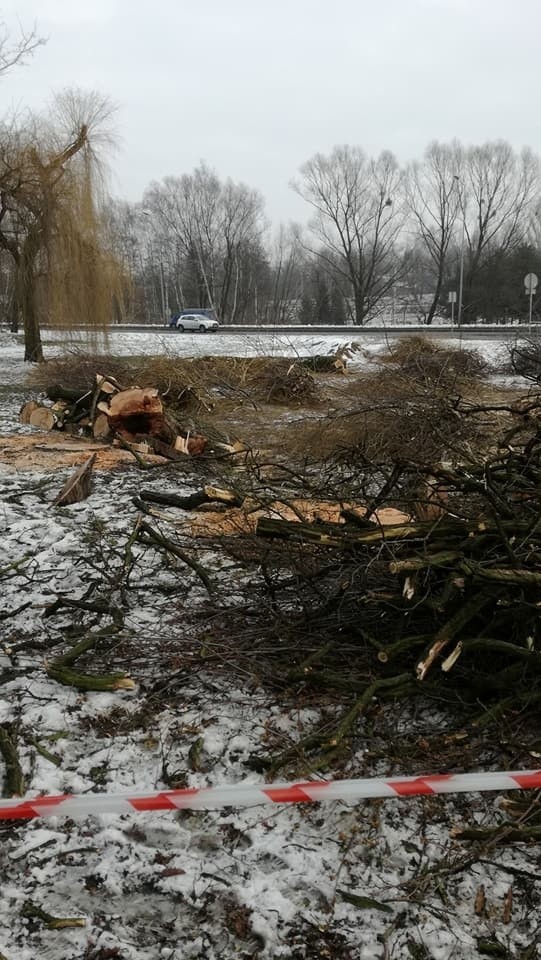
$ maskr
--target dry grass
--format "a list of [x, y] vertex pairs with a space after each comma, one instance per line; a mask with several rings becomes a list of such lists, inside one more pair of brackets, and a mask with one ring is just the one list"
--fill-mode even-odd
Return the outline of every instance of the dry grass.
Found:
[[84, 392], [92, 387], [97, 372], [113, 376], [124, 385], [154, 386], [175, 406], [187, 406], [198, 402], [208, 410], [217, 402], [230, 400], [295, 405], [318, 402], [319, 392], [313, 376], [300, 364], [289, 358], [262, 357], [248, 358], [222, 357], [179, 358], [159, 356], [122, 357], [73, 351], [39, 365], [30, 373], [30, 383], [43, 389], [52, 383], [61, 383], [64, 387], [79, 388]]
[[538, 384], [541, 382], [541, 339], [538, 335], [517, 340], [514, 344], [509, 346], [507, 360], [502, 367], [502, 372], [512, 374], [519, 375]]
[[[456, 378], [451, 382], [437, 374], [434, 380], [419, 378], [404, 373], [389, 361], [374, 373], [346, 378], [334, 392], [332, 409], [325, 417], [292, 424], [287, 443], [291, 456], [308, 457], [316, 451], [319, 459], [337, 459], [352, 463], [401, 461], [414, 459], [428, 464], [444, 460], [465, 462], [490, 448], [493, 436], [503, 430], [510, 414], [497, 412], [470, 414], [471, 406], [486, 404], [496, 406], [516, 399], [517, 392], [495, 387], [480, 377]], [[475, 358], [471, 366], [464, 360], [463, 369], [477, 369]]]
[[379, 361], [392, 367], [400, 377], [414, 379], [418, 385], [426, 384], [446, 386], [454, 386], [462, 382], [483, 377], [489, 372], [489, 365], [477, 350], [445, 346], [421, 336], [414, 336], [401, 339], [390, 345], [387, 351], [378, 357]]

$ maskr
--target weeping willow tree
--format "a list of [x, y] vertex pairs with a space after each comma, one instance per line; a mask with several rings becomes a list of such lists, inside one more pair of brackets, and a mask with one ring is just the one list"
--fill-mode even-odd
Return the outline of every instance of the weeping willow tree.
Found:
[[111, 320], [114, 304], [121, 300], [124, 280], [107, 243], [103, 213], [103, 170], [101, 160], [103, 148], [111, 145], [110, 121], [112, 112], [110, 104], [98, 95], [68, 92], [57, 97], [48, 116], [26, 118], [23, 123], [12, 122], [0, 128], [0, 246], [11, 254], [14, 267], [14, 310], [21, 318], [24, 331], [25, 361], [43, 360], [41, 329], [43, 324], [68, 329], [82, 325], [94, 331], [106, 329]]

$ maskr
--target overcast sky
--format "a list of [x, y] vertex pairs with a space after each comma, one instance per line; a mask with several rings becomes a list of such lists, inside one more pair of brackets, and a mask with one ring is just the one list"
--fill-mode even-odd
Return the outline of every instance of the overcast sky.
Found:
[[26, 27], [35, 21], [38, 31], [48, 39], [27, 67], [12, 71], [0, 84], [2, 108], [43, 105], [53, 91], [69, 86], [97, 89], [117, 102], [121, 149], [114, 159], [112, 189], [119, 196], [137, 201], [150, 180], [190, 171], [203, 158], [221, 174], [261, 189], [273, 220], [304, 219], [304, 206], [287, 185], [301, 163], [318, 151], [327, 152], [337, 143], [361, 144], [369, 154], [391, 148], [403, 162], [420, 155], [429, 140], [458, 138], [467, 143], [505, 137], [517, 148], [527, 143], [541, 153], [540, 96], [541, 0], [4, 0], [0, 2], [3, 18], [15, 31], [17, 19]]

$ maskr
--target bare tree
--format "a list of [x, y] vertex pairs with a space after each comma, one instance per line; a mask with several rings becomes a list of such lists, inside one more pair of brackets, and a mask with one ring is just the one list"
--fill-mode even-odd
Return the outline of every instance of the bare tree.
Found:
[[160, 183], [152, 183], [144, 197], [144, 206], [150, 215], [154, 237], [170, 250], [176, 249], [181, 258], [177, 268], [184, 274], [183, 288], [195, 294], [196, 306], [213, 308], [225, 319], [234, 319], [238, 312], [241, 286], [249, 281], [250, 269], [246, 269], [253, 259], [252, 254], [259, 249], [261, 236], [265, 226], [263, 200], [258, 192], [242, 184], [229, 180], [224, 183], [204, 163], [191, 174], [180, 177], [167, 177]]
[[28, 115], [22, 120], [16, 119], [2, 125], [0, 132], [0, 247], [10, 254], [14, 262], [16, 306], [23, 318], [26, 360], [37, 361], [43, 359], [39, 318], [46, 312], [51, 322], [68, 324], [86, 319], [106, 323], [110, 318], [111, 302], [109, 284], [114, 268], [112, 260], [104, 248], [98, 193], [101, 182], [97, 175], [96, 148], [104, 136], [109, 139], [110, 104], [98, 96], [68, 92], [56, 99], [49, 113], [43, 116]]
[[352, 297], [354, 318], [357, 324], [363, 324], [393, 286], [401, 268], [399, 259], [395, 257], [395, 245], [403, 224], [404, 210], [402, 174], [394, 157], [390, 152], [384, 152], [376, 159], [368, 159], [359, 147], [336, 146], [329, 157], [318, 154], [301, 167], [301, 180], [292, 182], [293, 188], [316, 212], [309, 225], [316, 244], [309, 251], [318, 257], [332, 275], [341, 277], [342, 291], [347, 298]]
[[460, 181], [461, 207], [467, 256], [467, 266], [465, 282], [465, 313], [473, 314], [475, 307], [473, 288], [479, 269], [488, 258], [497, 254], [505, 254], [527, 242], [531, 228], [532, 214], [538, 203], [540, 184], [540, 159], [528, 148], [524, 148], [518, 155], [506, 141], [495, 141], [471, 147], [466, 151], [463, 177]]
[[269, 248], [269, 281], [264, 304], [260, 312], [265, 322], [277, 324], [288, 324], [298, 320], [304, 289], [307, 258], [302, 246], [300, 228], [295, 225], [285, 226], [281, 224], [271, 242]]
[[258, 248], [265, 224], [264, 215], [264, 200], [258, 192], [241, 183], [237, 184], [228, 178], [222, 189], [221, 198], [221, 224], [220, 228], [223, 238], [224, 249], [219, 312], [222, 317], [228, 316], [232, 323], [236, 321], [239, 304], [239, 295], [245, 258], [249, 259], [250, 251]]
[[32, 56], [36, 49], [45, 43], [45, 39], [38, 36], [35, 26], [31, 30], [27, 30], [20, 26], [18, 36], [13, 39], [7, 26], [4, 22], [0, 22], [0, 76], [4, 75], [13, 67], [17, 65], [23, 65], [30, 56]]
[[407, 195], [409, 212], [412, 219], [416, 245], [420, 241], [430, 263], [434, 277], [432, 299], [425, 318], [427, 324], [431, 323], [439, 305], [447, 259], [461, 207], [461, 193], [460, 186], [463, 164], [463, 151], [459, 143], [443, 144], [433, 141], [427, 148], [422, 162], [414, 162], [408, 170], [407, 183]]
[[122, 299], [119, 303], [117, 314], [120, 322], [138, 322], [151, 320], [152, 308], [151, 304], [152, 298], [151, 282], [145, 258], [148, 248], [147, 237], [148, 229], [140, 204], [122, 200], [111, 199], [103, 215], [112, 251], [124, 278]]

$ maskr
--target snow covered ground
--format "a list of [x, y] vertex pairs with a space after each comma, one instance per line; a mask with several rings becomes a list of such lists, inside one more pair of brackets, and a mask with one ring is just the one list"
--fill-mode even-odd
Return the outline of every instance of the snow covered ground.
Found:
[[[0, 955], [8, 960], [226, 960], [256, 958], [363, 960], [468, 960], [488, 953], [514, 960], [533, 960], [539, 936], [540, 849], [507, 846], [478, 851], [451, 838], [454, 825], [492, 823], [501, 817], [500, 797], [431, 798], [328, 805], [95, 817], [77, 821], [56, 818], [28, 823], [0, 822]], [[131, 499], [142, 487], [191, 493], [202, 481], [189, 470], [158, 469], [148, 477], [129, 465], [96, 475], [93, 493], [85, 502], [61, 509], [50, 506], [69, 470], [15, 471], [3, 462], [1, 437], [21, 428], [16, 419], [21, 399], [32, 394], [25, 385], [20, 342], [6, 334], [0, 342], [0, 534], [3, 544], [0, 587], [0, 724], [16, 739], [28, 794], [148, 790], [173, 782], [190, 786], [260, 780], [249, 760], [275, 744], [290, 746], [317, 723], [320, 711], [282, 698], [234, 672], [200, 669], [200, 627], [208, 615], [208, 640], [220, 626], [219, 611], [237, 602], [233, 562], [205, 552], [199, 557], [212, 566], [218, 590], [212, 605], [199, 578], [180, 563], [164, 569], [162, 557], [135, 546], [128, 590], [120, 574], [126, 561], [125, 546], [138, 516]], [[423, 774], [423, 745], [440, 736], [465, 735], [478, 744], [475, 731], [454, 730], [449, 719], [432, 705], [428, 709], [387, 707], [358, 725], [347, 776]], [[62, 608], [50, 616], [46, 608], [58, 597], [81, 598], [92, 583], [92, 596], [122, 609], [122, 627], [106, 657], [107, 668], [129, 668], [137, 687], [133, 692], [83, 693], [50, 680], [43, 664], [88, 632], [111, 624], [111, 618]], [[111, 336], [111, 352], [254, 353], [324, 353], [336, 347], [336, 338], [177, 337], [124, 333]], [[498, 766], [501, 758], [490, 744], [470, 752], [471, 768]], [[28, 904], [56, 917], [84, 918], [85, 926], [49, 929]], [[416, 745], [416, 769], [402, 768], [402, 743]], [[475, 913], [476, 894], [483, 886], [487, 905]], [[512, 916], [503, 908], [513, 888]], [[475, 344], [494, 355], [494, 342]], [[378, 351], [384, 343], [375, 340], [368, 349]], [[0, 759], [0, 784], [6, 771]]]
[[[258, 356], [305, 356], [335, 353], [337, 349], [355, 341], [356, 328], [340, 334], [276, 334], [271, 332], [254, 334], [210, 334], [188, 333], [180, 334], [159, 328], [150, 332], [112, 329], [107, 338], [98, 335], [95, 347], [97, 353], [107, 348], [112, 354], [125, 356], [132, 354], [182, 356], [226, 355], [242, 357]], [[1, 332], [1, 358], [15, 362], [3, 368], [3, 376], [8, 376], [8, 382], [18, 382], [23, 373], [21, 337]], [[43, 336], [45, 356], [51, 356], [64, 349], [72, 350], [85, 349], [89, 343], [85, 331], [72, 331], [68, 337], [61, 331], [46, 331]], [[361, 338], [357, 340], [362, 349], [351, 361], [353, 368], [367, 362], [365, 354], [371, 355], [384, 349], [392, 338], [363, 331]], [[488, 360], [505, 353], [507, 340], [464, 339], [464, 348], [478, 350]], [[457, 346], [460, 340], [439, 341]]]

